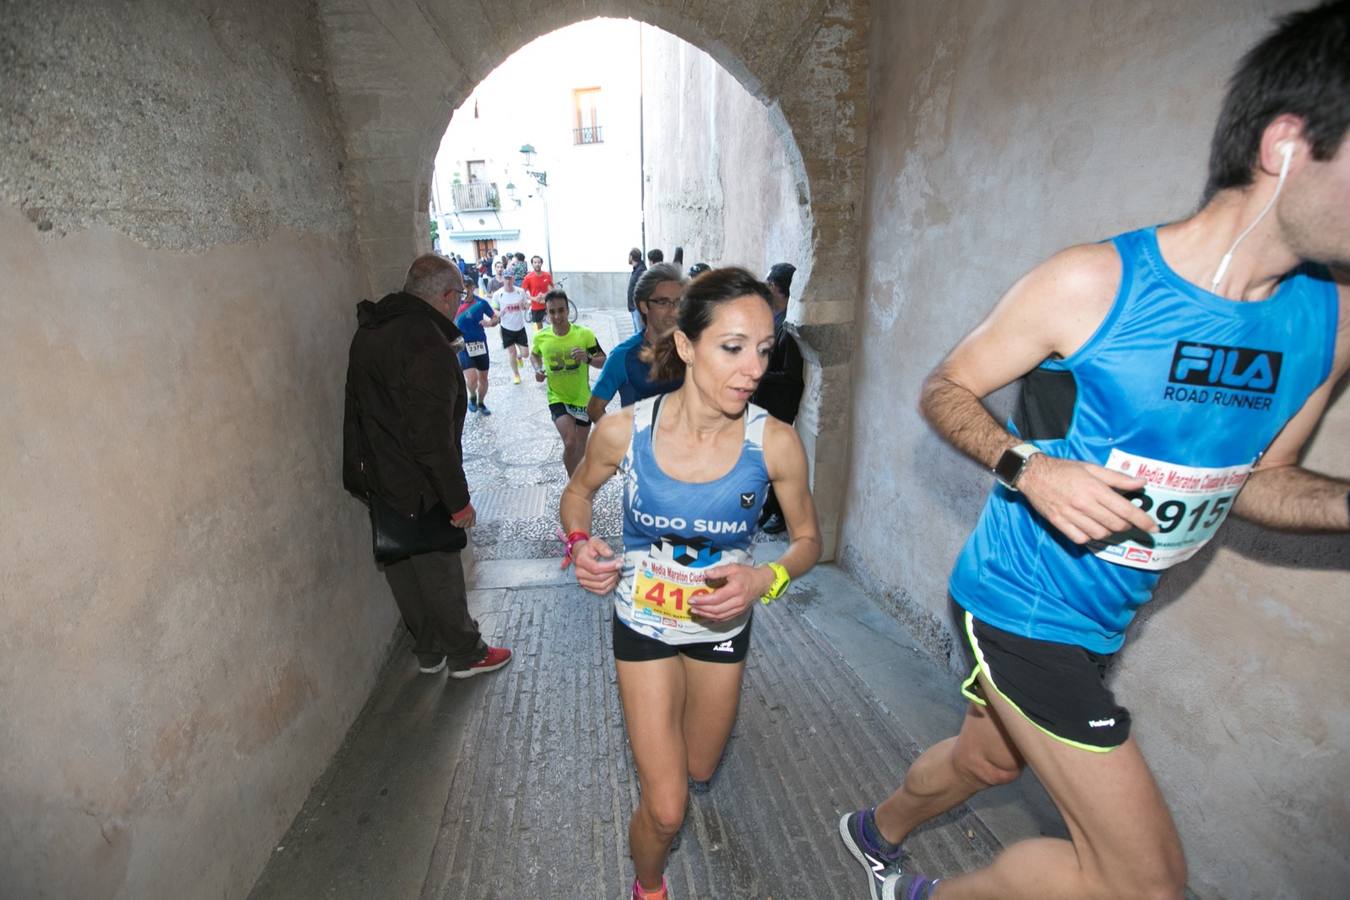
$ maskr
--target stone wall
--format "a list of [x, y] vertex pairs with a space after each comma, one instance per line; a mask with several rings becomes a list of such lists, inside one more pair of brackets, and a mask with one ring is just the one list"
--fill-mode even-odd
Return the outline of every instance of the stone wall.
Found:
[[[1019, 275], [1063, 246], [1186, 215], [1198, 201], [1213, 119], [1228, 73], [1275, 13], [1305, 3], [1207, 3], [1064, 4], [938, 3], [876, 4], [873, 21], [866, 236], [852, 413], [852, 462], [842, 542], [844, 561], [899, 615], [927, 632], [935, 649], [945, 644], [946, 577], [990, 487], [990, 476], [940, 442], [915, 411], [924, 376]], [[1233, 521], [1215, 547], [1167, 578], [1150, 614], [1134, 628], [1113, 686], [1137, 719], [1135, 733], [1158, 776], [1187, 844], [1192, 886], [1201, 897], [1337, 896], [1350, 881], [1343, 839], [1350, 829], [1343, 785], [1350, 783], [1350, 699], [1340, 687], [1350, 679], [1350, 660], [1341, 647], [1350, 631], [1345, 537], [1282, 537]], [[1344, 476], [1350, 440], [1350, 401], [1341, 395], [1309, 449], [1307, 465]], [[995, 395], [994, 407], [1005, 414], [1011, 393]]]
[[568, 272], [560, 271], [553, 273], [555, 282], [567, 292], [570, 299], [580, 307], [602, 309], [626, 309], [627, 287], [630, 275], [626, 272]]
[[0, 7], [0, 344], [0, 532], [0, 893], [7, 897], [242, 897], [333, 753], [369, 692], [398, 617], [370, 558], [367, 525], [340, 485], [340, 425], [345, 354], [363, 286], [312, 4], [172, 2], [83, 4], [11, 0]]

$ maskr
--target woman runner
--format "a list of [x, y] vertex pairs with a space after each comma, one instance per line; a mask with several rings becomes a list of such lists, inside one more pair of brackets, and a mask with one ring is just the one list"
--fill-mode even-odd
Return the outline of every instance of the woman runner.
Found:
[[[715, 773], [736, 717], [755, 600], [773, 600], [817, 561], [821, 545], [802, 444], [794, 430], [749, 403], [774, 342], [774, 328], [767, 287], [741, 268], [710, 272], [688, 287], [680, 305], [676, 330], [651, 349], [653, 380], [685, 379], [680, 389], [641, 401], [601, 420], [562, 498], [561, 515], [579, 583], [591, 593], [614, 596], [613, 641], [620, 696], [642, 793], [628, 829], [636, 873], [632, 897], [668, 899], [663, 873], [670, 845], [684, 819], [690, 779], [705, 785]], [[589, 537], [593, 497], [604, 482], [621, 470], [625, 481], [623, 553], [619, 559], [604, 541]], [[786, 552], [773, 563], [754, 565], [750, 543], [770, 483], [781, 500], [791, 540]]]

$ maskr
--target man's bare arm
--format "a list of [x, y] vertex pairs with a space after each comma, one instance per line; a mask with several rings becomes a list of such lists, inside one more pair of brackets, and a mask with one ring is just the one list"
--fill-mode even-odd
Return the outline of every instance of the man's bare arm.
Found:
[[[1031, 271], [1008, 292], [983, 323], [965, 337], [928, 378], [921, 393], [920, 410], [943, 438], [987, 468], [992, 468], [1004, 451], [1022, 442], [993, 419], [981, 400], [990, 393], [1018, 379], [1050, 356], [1069, 357], [1090, 338], [1107, 314], [1119, 287], [1120, 258], [1112, 245], [1071, 247]], [[1089, 463], [1038, 455], [1031, 459], [1017, 485], [1030, 502], [1052, 525], [1076, 543], [1099, 540], [1133, 527], [1153, 532], [1158, 526], [1119, 492], [1142, 488], [1143, 482]]]
[[979, 397], [968, 388], [955, 381], [948, 373], [948, 364], [945, 360], [929, 375], [922, 388], [920, 406], [921, 412], [936, 431], [957, 449], [974, 459], [987, 469], [992, 469], [1004, 451], [1022, 442], [994, 419]]
[[1298, 466], [1281, 466], [1260, 469], [1252, 473], [1234, 505], [1233, 513], [1268, 528], [1298, 532], [1341, 532], [1350, 530], [1350, 482], [1317, 474]]
[[1334, 387], [1350, 368], [1350, 290], [1347, 275], [1337, 274], [1342, 286], [1335, 359], [1328, 379], [1314, 392], [1267, 450], [1258, 466], [1249, 477], [1233, 508], [1234, 514], [1269, 528], [1299, 532], [1350, 531], [1350, 481], [1322, 475], [1303, 468], [1298, 462], [1299, 455], [1323, 415]]

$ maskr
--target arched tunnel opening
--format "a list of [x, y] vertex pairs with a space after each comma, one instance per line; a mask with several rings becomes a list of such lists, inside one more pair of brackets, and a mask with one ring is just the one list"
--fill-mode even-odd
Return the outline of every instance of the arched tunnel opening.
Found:
[[[615, 82], [614, 96], [644, 95], [645, 158], [619, 172], [567, 169], [562, 156], [613, 149], [590, 87], [541, 74], [556, 103], [514, 115], [497, 200], [531, 214], [532, 171], [548, 171], [551, 215], [612, 184], [647, 193], [611, 233], [551, 221], [552, 264], [583, 297], [579, 314], [620, 341], [626, 312], [613, 299], [628, 248], [685, 248], [684, 263], [796, 264], [789, 318], [806, 356], [806, 384], [797, 426], [820, 519], [823, 562], [757, 615], [739, 717], [712, 793], [694, 796], [669, 874], [678, 896], [860, 896], [862, 876], [837, 833], [840, 814], [885, 798], [919, 750], [953, 734], [961, 722], [959, 631], [948, 621], [948, 578], [994, 480], [945, 443], [915, 408], [926, 376], [1022, 275], [1061, 249], [1193, 215], [1226, 82], [1240, 56], [1299, 2], [1162, 5], [619, 0], [483, 5], [459, 0], [329, 0], [69, 3], [8, 0], [0, 15], [0, 708], [0, 895], [19, 897], [501, 896], [515, 890], [612, 897], [631, 886], [624, 824], [637, 796], [603, 615], [559, 569], [550, 508], [563, 478], [536, 386], [519, 386], [532, 425], [513, 469], [496, 448], [511, 445], [509, 406], [469, 425], [467, 475], [519, 519], [485, 517], [468, 584], [481, 625], [517, 651], [509, 668], [469, 683], [417, 673], [385, 578], [372, 561], [369, 516], [341, 487], [343, 380], [358, 302], [399, 290], [412, 259], [433, 247], [470, 256], [484, 249], [450, 232], [509, 231], [432, 180], [447, 122], [509, 57], [538, 40], [589, 65], [601, 52], [566, 40], [567, 28], [603, 17], [643, 54], [643, 74]], [[1163, 585], [1135, 622], [1111, 676], [1182, 838], [1194, 896], [1337, 895], [1350, 877], [1340, 846], [1350, 824], [1324, 788], [1344, 781], [1346, 698], [1326, 688], [1345, 673], [1344, 536], [1278, 534], [1235, 520]], [[971, 871], [1020, 838], [1063, 829], [1054, 807], [1027, 778], [974, 800], [909, 848], [939, 875]], [[1350, 408], [1339, 390], [1301, 453], [1304, 468], [1343, 477]], [[448, 145], [464, 186], [482, 155]], [[988, 398], [998, 422], [1015, 411], [1012, 387]], [[555, 149], [531, 127], [555, 115]], [[518, 388], [494, 381], [494, 405]]]

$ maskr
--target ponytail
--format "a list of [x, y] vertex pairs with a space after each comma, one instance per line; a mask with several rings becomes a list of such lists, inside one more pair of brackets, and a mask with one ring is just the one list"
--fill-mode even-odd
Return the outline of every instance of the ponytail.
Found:
[[650, 366], [650, 377], [652, 381], [657, 382], [681, 380], [685, 375], [686, 365], [678, 353], [673, 330], [656, 343], [642, 348], [638, 357]]
[[[712, 321], [717, 305], [747, 296], [759, 296], [772, 307], [772, 296], [767, 286], [745, 269], [737, 267], [727, 267], [707, 271], [685, 286], [677, 314], [676, 327], [692, 342], [696, 342]], [[650, 366], [652, 381], [670, 381], [685, 378], [687, 364], [679, 357], [673, 331], [649, 347], [644, 347], [639, 358]]]

